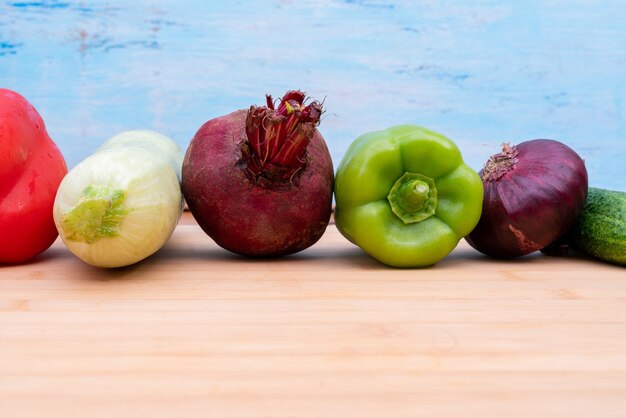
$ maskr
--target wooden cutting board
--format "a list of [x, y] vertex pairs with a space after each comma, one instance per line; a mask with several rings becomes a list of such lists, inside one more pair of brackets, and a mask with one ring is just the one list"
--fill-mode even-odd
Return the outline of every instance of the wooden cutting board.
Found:
[[463, 243], [436, 267], [418, 270], [396, 270], [378, 264], [342, 238], [333, 224], [318, 244], [298, 255], [276, 260], [248, 260], [219, 249], [186, 214], [168, 245], [149, 260], [132, 267], [115, 270], [100, 270], [87, 266], [71, 255], [59, 241], [33, 264], [0, 268], [0, 418], [147, 417], [618, 417], [626, 417], [626, 269], [585, 259], [556, 259], [537, 254], [509, 262], [491, 261]]

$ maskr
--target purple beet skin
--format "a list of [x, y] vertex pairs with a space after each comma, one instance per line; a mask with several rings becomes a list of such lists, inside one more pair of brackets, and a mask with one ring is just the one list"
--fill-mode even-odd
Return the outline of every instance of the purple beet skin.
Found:
[[291, 254], [307, 248], [317, 242], [324, 232], [330, 219], [333, 187], [333, 168], [330, 154], [323, 138], [317, 129], [322, 111], [321, 104], [316, 101], [307, 104], [304, 93], [290, 90], [282, 99], [276, 109], [270, 96], [267, 97], [267, 105], [238, 111], [206, 122], [197, 132], [187, 150], [182, 169], [182, 189], [189, 208], [202, 229], [222, 247], [233, 252], [249, 256], [277, 256]]

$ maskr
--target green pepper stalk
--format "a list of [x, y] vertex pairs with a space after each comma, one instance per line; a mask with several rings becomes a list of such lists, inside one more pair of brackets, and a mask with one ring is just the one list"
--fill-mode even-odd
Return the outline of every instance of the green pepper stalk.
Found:
[[471, 232], [480, 218], [482, 208], [483, 186], [479, 175], [463, 162], [460, 151], [451, 140], [442, 135], [418, 126], [400, 125], [381, 131], [368, 133], [358, 138], [350, 145], [337, 171], [335, 186], [336, 207], [335, 212], [336, 225], [343, 235], [377, 260], [394, 267], [422, 267], [434, 264], [449, 254], [463, 237]]

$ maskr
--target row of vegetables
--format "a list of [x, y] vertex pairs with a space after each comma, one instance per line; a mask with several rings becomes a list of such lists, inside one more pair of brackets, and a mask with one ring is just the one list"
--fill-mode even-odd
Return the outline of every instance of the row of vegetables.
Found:
[[318, 242], [330, 220], [334, 192], [336, 227], [347, 239], [384, 264], [396, 267], [420, 267], [433, 265], [450, 253], [462, 238], [479, 251], [495, 258], [513, 258], [540, 250], [549, 254], [562, 254], [572, 247], [614, 264], [626, 265], [626, 193], [590, 188], [584, 162], [571, 148], [555, 140], [534, 140], [515, 145], [504, 144], [501, 152], [491, 157], [479, 174], [466, 165], [457, 146], [443, 135], [415, 125], [403, 125], [362, 135], [351, 144], [335, 173], [327, 146], [317, 128], [323, 111], [321, 102], [309, 100], [301, 91], [288, 91], [277, 103], [268, 95], [264, 106], [255, 106], [207, 121], [194, 136], [184, 156], [173, 140], [153, 131], [126, 131], [108, 140], [97, 151], [68, 172], [64, 158], [47, 133], [42, 118], [26, 99], [12, 90], [0, 89], [0, 263], [13, 264], [28, 261], [47, 249], [59, 234], [68, 249], [86, 263], [99, 267], [120, 267], [138, 262], [162, 248], [174, 231], [185, 201], [200, 226], [221, 247], [244, 256], [273, 257], [296, 253]]

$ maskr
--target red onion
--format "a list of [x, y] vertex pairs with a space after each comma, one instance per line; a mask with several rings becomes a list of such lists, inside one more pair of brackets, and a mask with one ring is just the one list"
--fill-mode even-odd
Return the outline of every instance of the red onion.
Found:
[[574, 222], [582, 210], [587, 196], [588, 184], [587, 172], [583, 161], [577, 153], [567, 146], [555, 140], [536, 139], [513, 146], [503, 144], [501, 153], [491, 156], [480, 173], [484, 186], [483, 210], [479, 223], [466, 239], [471, 246], [484, 254], [498, 258], [511, 258], [521, 256], [542, 249], [560, 237]]

